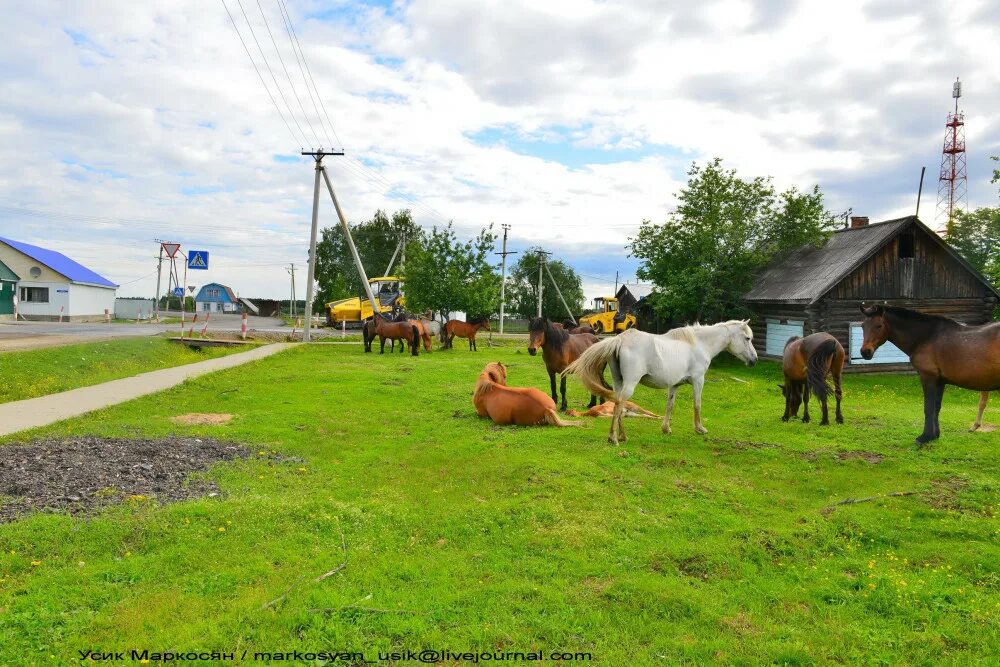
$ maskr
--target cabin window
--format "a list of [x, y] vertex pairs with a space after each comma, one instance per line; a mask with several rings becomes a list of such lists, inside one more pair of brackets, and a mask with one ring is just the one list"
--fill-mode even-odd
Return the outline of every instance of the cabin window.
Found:
[[24, 302], [39, 303], [49, 303], [49, 289], [40, 287], [22, 287], [20, 300]]
[[911, 232], [900, 235], [898, 241], [898, 250], [900, 259], [906, 259], [913, 258], [915, 250], [914, 245], [914, 236]]

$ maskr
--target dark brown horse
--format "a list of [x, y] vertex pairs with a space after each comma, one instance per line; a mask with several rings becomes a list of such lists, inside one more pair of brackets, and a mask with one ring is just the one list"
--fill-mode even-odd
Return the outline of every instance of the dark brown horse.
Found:
[[799, 406], [801, 402], [804, 409], [802, 423], [810, 422], [808, 407], [810, 388], [822, 404], [822, 425], [829, 424], [827, 399], [829, 391], [825, 376], [832, 373], [836, 403], [836, 423], [844, 423], [841, 407], [842, 394], [841, 379], [845, 356], [843, 346], [835, 337], [827, 333], [815, 333], [803, 338], [796, 336], [789, 339], [786, 343], [783, 356], [784, 385], [780, 385], [785, 398], [785, 410], [782, 420], [787, 422], [791, 416], [797, 416]]
[[862, 325], [864, 336], [861, 353], [865, 359], [871, 359], [878, 347], [888, 340], [908, 355], [920, 378], [924, 396], [924, 429], [916, 441], [922, 444], [940, 437], [939, 414], [946, 385], [950, 384], [963, 388], [984, 392], [1000, 389], [1000, 323], [996, 322], [978, 326], [967, 326], [946, 317], [922, 313], [904, 308], [885, 305], [860, 306], [865, 318]]
[[591, 326], [586, 324], [580, 325], [567, 318], [562, 324], [553, 323], [554, 326], [560, 326], [570, 334], [580, 334], [584, 333], [595, 334], [595, 330]]
[[[572, 334], [555, 325], [545, 318], [533, 318], [529, 325], [529, 354], [534, 356], [540, 346], [550, 379], [551, 392], [553, 401], [558, 401], [555, 377], [573, 362], [588, 348], [599, 340], [595, 335], [586, 333]], [[561, 410], [567, 410], [566, 391], [566, 377], [563, 375], [561, 382]], [[592, 394], [588, 408], [597, 405], [597, 396]]]
[[420, 339], [420, 329], [416, 326], [407, 321], [401, 322], [393, 322], [376, 313], [371, 320], [366, 321], [363, 330], [363, 339], [366, 352], [371, 352], [371, 345], [375, 337], [380, 338], [380, 353], [384, 355], [384, 345], [386, 340], [390, 340], [390, 352], [394, 351], [395, 341], [400, 340], [400, 353], [405, 351], [404, 340], [411, 348], [413, 357], [418, 355]]
[[446, 342], [445, 347], [450, 348], [453, 346], [453, 340], [456, 336], [467, 338], [470, 351], [477, 351], [476, 336], [479, 330], [483, 328], [490, 331], [490, 326], [489, 319], [485, 317], [468, 322], [455, 319], [449, 320], [445, 325], [443, 334]]

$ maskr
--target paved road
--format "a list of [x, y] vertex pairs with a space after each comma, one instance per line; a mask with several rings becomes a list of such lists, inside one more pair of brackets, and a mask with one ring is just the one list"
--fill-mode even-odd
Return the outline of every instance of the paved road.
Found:
[[290, 347], [286, 342], [259, 347], [249, 351], [176, 367], [158, 370], [100, 384], [36, 398], [0, 404], [0, 436], [47, 425], [173, 387], [188, 379], [216, 371], [229, 368], [279, 353]]
[[[154, 335], [169, 331], [180, 331], [181, 324], [158, 324], [149, 322], [138, 324], [73, 323], [69, 322], [21, 322], [14, 323], [0, 323], [0, 351], [57, 346], [103, 339]], [[241, 327], [241, 315], [215, 314], [209, 320], [209, 331], [238, 331]], [[290, 330], [281, 319], [250, 316], [247, 328], [260, 331], [284, 332]], [[191, 314], [185, 319], [189, 328]], [[205, 320], [199, 318], [199, 330]], [[164, 318], [176, 315], [164, 313]]]

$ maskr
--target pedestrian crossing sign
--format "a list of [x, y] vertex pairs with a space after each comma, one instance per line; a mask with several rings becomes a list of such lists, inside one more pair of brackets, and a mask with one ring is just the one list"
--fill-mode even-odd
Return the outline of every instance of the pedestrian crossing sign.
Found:
[[209, 252], [207, 251], [201, 251], [193, 250], [188, 252], [188, 268], [195, 270], [208, 270]]

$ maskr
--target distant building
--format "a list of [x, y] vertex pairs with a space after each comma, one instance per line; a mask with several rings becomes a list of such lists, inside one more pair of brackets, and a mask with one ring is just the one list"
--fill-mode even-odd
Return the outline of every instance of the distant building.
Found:
[[240, 301], [234, 292], [230, 287], [217, 283], [210, 283], [203, 286], [195, 297], [196, 307], [196, 312], [203, 313], [236, 313], [241, 312]]
[[12, 320], [14, 317], [14, 301], [19, 278], [11, 269], [0, 261], [0, 321], [5, 320]]
[[[26, 320], [55, 320], [61, 317], [70, 321], [99, 321], [105, 319], [105, 311], [113, 312], [117, 285], [59, 252], [0, 237], [0, 261], [17, 280], [18, 313]], [[7, 301], [8, 280], [3, 282], [5, 290], [0, 298], [0, 313]]]
[[673, 322], [668, 318], [663, 318], [653, 309], [648, 297], [652, 294], [654, 286], [650, 284], [623, 283], [618, 289], [616, 296], [619, 300], [619, 308], [624, 312], [629, 312], [635, 315], [637, 319], [637, 329], [653, 333], [662, 333], [670, 329]]
[[151, 319], [155, 308], [155, 299], [132, 297], [125, 298], [116, 298], [115, 303], [114, 317], [118, 319], [133, 320], [147, 320]]
[[949, 245], [914, 216], [873, 224], [865, 217], [852, 217], [850, 228], [838, 230], [820, 247], [806, 246], [768, 267], [757, 279], [743, 299], [758, 317], [753, 318], [754, 344], [761, 355], [781, 358], [785, 344], [790, 337], [825, 331], [836, 336], [848, 353], [849, 370], [901, 370], [910, 368], [908, 356], [889, 342], [879, 348], [872, 360], [864, 360], [860, 353], [862, 339], [860, 304], [864, 301], [907, 307], [923, 312], [947, 316], [967, 324], [980, 324], [990, 320], [1000, 297], [1000, 293]]

